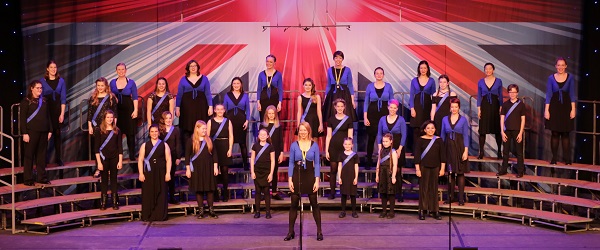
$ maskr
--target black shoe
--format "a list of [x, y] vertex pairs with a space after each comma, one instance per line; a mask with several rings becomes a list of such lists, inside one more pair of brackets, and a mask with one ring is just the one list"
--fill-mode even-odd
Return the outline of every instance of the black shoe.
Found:
[[379, 216], [379, 218], [386, 218], [387, 214], [386, 212], [382, 212]]
[[284, 241], [291, 241], [289, 240], [294, 239], [295, 235], [295, 232], [290, 232], [292, 233], [288, 233], [286, 237], [285, 236]]
[[316, 237], [317, 241], [322, 241], [323, 239], [323, 234], [321, 233], [317, 233], [317, 239]]
[[275, 194], [271, 197], [275, 200], [283, 200], [283, 198], [277, 193]]
[[272, 217], [270, 211], [267, 211], [266, 214], [265, 218], [267, 219], [271, 219]]
[[93, 177], [96, 178], [100, 178], [100, 170], [97, 169], [94, 174]]
[[422, 210], [419, 210], [418, 215], [418, 219], [421, 220], [425, 220], [425, 217]]
[[27, 186], [35, 186], [35, 183], [32, 181], [28, 181], [30, 182], [24, 182], [23, 184]]
[[353, 219], [354, 218], [358, 218], [359, 217], [356, 211], [353, 211], [352, 214]]
[[346, 212], [340, 212], [339, 216], [337, 217], [341, 218], [344, 218], [346, 216]]
[[101, 197], [100, 210], [106, 210], [107, 198], [108, 200], [107, 194], [102, 194]]
[[218, 217], [215, 213], [213, 208], [211, 206], [209, 209], [209, 214], [208, 216], [214, 219], [218, 219]]
[[255, 212], [254, 216], [252, 217], [256, 218], [260, 218], [260, 212]]
[[199, 208], [199, 212], [197, 218], [199, 219], [203, 219], [204, 217], [204, 208], [202, 207], [203, 208]]
[[388, 212], [387, 219], [393, 219], [395, 217], [395, 213], [394, 212], [390, 212], [389, 214]]
[[37, 182], [40, 184], [49, 185], [52, 183], [48, 180], [44, 180]]
[[477, 158], [478, 159], [483, 159], [484, 155], [483, 153], [480, 153]]
[[222, 201], [224, 202], [228, 202], [228, 201], [230, 197], [229, 189], [224, 189], [222, 190], [223, 196]]
[[398, 202], [404, 202], [404, 200], [403, 195], [400, 195], [397, 199]]
[[[459, 201], [458, 204], [460, 206], [464, 206], [465, 204], [465, 202], [463, 201]], [[439, 212], [438, 211], [438, 213], [439, 213]]]
[[522, 173], [518, 173], [517, 175], [516, 173], [516, 178], [520, 178], [524, 176], [523, 175]]
[[506, 171], [503, 171], [499, 172], [495, 175], [498, 176], [502, 176], [507, 174], [507, 172]]
[[558, 162], [554, 159], [553, 158], [550, 162], [551, 165], [556, 165], [557, 163]]
[[433, 217], [437, 220], [441, 220], [442, 218], [439, 212], [435, 212]]
[[446, 200], [442, 203], [445, 204], [449, 204], [452, 203], [448, 200]]
[[61, 159], [57, 159], [56, 162], [57, 165], [60, 166], [64, 166], [64, 164], [62, 160]]
[[565, 162], [565, 165], [572, 165], [572, 162], [568, 161], [569, 162]]
[[328, 198], [330, 200], [336, 199], [335, 198], [335, 194], [333, 193], [331, 193]]
[[112, 196], [113, 206], [113, 210], [119, 210], [119, 203], [118, 194], [116, 193], [114, 193], [110, 196]]
[[503, 158], [502, 154], [498, 154], [497, 157], [497, 159], [503, 159]]

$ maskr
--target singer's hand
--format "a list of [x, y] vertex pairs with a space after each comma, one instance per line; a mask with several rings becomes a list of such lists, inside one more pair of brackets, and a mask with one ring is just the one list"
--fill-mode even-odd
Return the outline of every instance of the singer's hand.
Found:
[[445, 172], [444, 169], [440, 169], [439, 176], [441, 176], [439, 177], [444, 176]]

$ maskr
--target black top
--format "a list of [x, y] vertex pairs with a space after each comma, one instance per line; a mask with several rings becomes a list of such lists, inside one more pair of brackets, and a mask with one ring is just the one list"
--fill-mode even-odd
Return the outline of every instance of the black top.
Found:
[[[260, 156], [257, 161], [257, 163], [270, 163], [271, 159], [270, 158], [270, 153], [275, 151], [271, 143], [267, 147]], [[255, 156], [258, 156], [258, 154], [263, 147], [257, 142], [252, 146], [252, 150], [255, 152]]]
[[[182, 144], [180, 141], [180, 131], [178, 127], [172, 127], [173, 131], [166, 142], [170, 149], [172, 159], [175, 160], [181, 158], [183, 154], [182, 148]], [[166, 131], [161, 131], [159, 138], [163, 141], [169, 131], [168, 130]]]
[[[216, 138], [223, 139], [229, 138], [229, 125], [230, 121], [228, 118], [226, 122], [223, 126], [223, 127], [219, 133], [220, 134], [216, 136]], [[220, 122], [218, 122], [213, 118], [209, 121], [211, 124], [211, 129], [210, 134], [211, 140], [213, 137], [217, 132], [219, 128], [223, 122], [226, 118], [224, 118], [224, 120]]]
[[[92, 104], [93, 99], [91, 97], [88, 101], [88, 107], [87, 122], [91, 122], [94, 115], [97, 109], [100, 108], [100, 112], [98, 114], [95, 120], [98, 127], [100, 123], [101, 124], [104, 114], [107, 110], [112, 110], [114, 114], [114, 118], [118, 118], [117, 103], [116, 95], [112, 94], [101, 98], [98, 98], [98, 103], [95, 105]], [[102, 107], [98, 107], [104, 98], [110, 98], [105, 101]]]
[[510, 114], [507, 118], [506, 115], [508, 111], [509, 111], [514, 104], [510, 100], [508, 101], [507, 101], [502, 104], [502, 108], [501, 115], [504, 115], [506, 120], [504, 124], [507, 131], [508, 130], [514, 130], [518, 131], [520, 130], [521, 122], [521, 116], [525, 116], [526, 114], [526, 108], [522, 100], [519, 103]]
[[20, 122], [20, 130], [21, 134], [27, 134], [31, 131], [40, 132], [48, 132], [53, 130], [52, 125], [50, 121], [50, 113], [48, 109], [48, 103], [46, 99], [42, 97], [42, 104], [39, 110], [35, 116], [27, 123], [27, 119], [37, 110], [40, 98], [30, 98], [26, 97], [21, 101], [20, 106], [20, 114], [19, 118]]
[[60, 78], [56, 78], [53, 80], [46, 79], [46, 81], [50, 87], [54, 90], [57, 88], [58, 84]]
[[113, 133], [111, 138], [102, 150], [102, 154], [108, 159], [115, 158], [123, 154], [122, 139], [122, 135], [120, 131], [116, 134], [114, 134], [113, 130], [107, 130], [106, 133], [101, 133], [100, 127], [94, 128], [94, 152], [99, 154], [101, 146], [109, 135], [109, 133]]
[[414, 153], [414, 164], [420, 164], [420, 167], [425, 167], [432, 168], [441, 167], [441, 163], [446, 163], [446, 151], [444, 147], [443, 140], [438, 137], [430, 149], [421, 160], [421, 154], [424, 152], [431, 140], [432, 139], [426, 139], [419, 137], [416, 143]]

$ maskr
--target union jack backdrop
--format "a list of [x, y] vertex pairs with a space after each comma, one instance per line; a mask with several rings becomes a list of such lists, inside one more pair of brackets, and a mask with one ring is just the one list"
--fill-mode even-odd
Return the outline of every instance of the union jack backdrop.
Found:
[[[418, 61], [429, 60], [433, 77], [448, 73], [452, 88], [463, 102], [462, 111], [470, 117], [475, 136], [477, 131], [476, 102], [471, 96], [476, 95], [478, 80], [483, 77], [483, 64], [490, 61], [496, 65], [496, 76], [502, 79], [505, 85], [515, 83], [521, 86], [520, 97], [526, 97], [532, 115], [527, 124], [529, 129], [528, 158], [544, 156], [547, 137], [541, 121], [547, 76], [554, 72], [554, 61], [559, 55], [568, 59], [568, 72], [577, 76], [579, 48], [581, 36], [581, 2], [550, 0], [472, 0], [416, 0], [402, 1], [380, 0], [220, 0], [208, 1], [190, 0], [50, 1], [24, 0], [22, 17], [25, 66], [27, 81], [43, 77], [48, 59], [57, 60], [60, 74], [68, 84], [69, 117], [65, 128], [65, 161], [87, 158], [87, 135], [80, 130], [80, 112], [86, 112], [85, 101], [94, 89], [94, 80], [100, 77], [116, 78], [115, 66], [121, 61], [128, 65], [127, 76], [137, 82], [140, 95], [144, 97], [153, 91], [157, 76], [167, 77], [171, 91], [176, 93], [178, 80], [184, 73], [185, 64], [192, 59], [199, 61], [201, 73], [209, 77], [212, 93], [221, 94], [229, 90], [229, 85], [233, 76], [242, 76], [246, 90], [255, 91], [259, 72], [265, 69], [265, 56], [273, 53], [277, 58], [276, 69], [283, 73], [284, 88], [292, 92], [286, 93], [280, 119], [295, 119], [296, 100], [303, 78], [310, 77], [317, 81], [317, 91], [325, 88], [326, 70], [332, 63], [333, 51], [342, 50], [345, 54], [344, 64], [353, 70], [356, 90], [364, 90], [373, 79], [373, 69], [379, 66], [385, 69], [385, 81], [390, 82], [396, 92], [408, 92], [410, 80], [416, 75]], [[351, 26], [332, 28], [314, 27], [307, 30], [296, 28], [262, 28], [276, 25], [287, 26], [347, 25]], [[398, 93], [397, 98], [407, 106], [409, 96]], [[358, 113], [362, 114], [362, 95], [358, 94]], [[285, 128], [292, 132], [296, 125], [288, 124]], [[258, 120], [258, 112], [253, 109], [253, 118]], [[138, 139], [144, 140], [141, 130]]]

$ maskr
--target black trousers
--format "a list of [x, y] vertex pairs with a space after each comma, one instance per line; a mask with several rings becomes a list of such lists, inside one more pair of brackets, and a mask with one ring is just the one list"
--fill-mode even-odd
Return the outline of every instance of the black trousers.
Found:
[[[517, 138], [519, 131], [515, 130], [506, 130], [505, 133], [508, 138], [506, 142], [503, 142], [503, 162], [501, 166], [500, 172], [506, 172], [508, 168], [509, 151], [510, 153], [511, 149], [515, 155], [517, 159], [517, 170], [519, 174], [524, 174], [524, 164], [523, 147], [524, 149], [523, 141], [523, 137], [521, 142], [517, 142], [516, 138]], [[514, 147], [510, 145], [514, 142]]]
[[53, 129], [52, 133], [54, 150], [55, 150], [55, 157], [56, 161], [61, 160], [62, 160], [62, 139], [61, 134], [60, 123], [58, 127], [58, 128]]
[[110, 180], [110, 188], [112, 197], [118, 193], [118, 186], [117, 173], [118, 175], [117, 165], [119, 160], [117, 156], [114, 158], [107, 158], [104, 160], [102, 160], [103, 169], [101, 172], [101, 194], [103, 195], [107, 194], [109, 183]]
[[30, 139], [28, 143], [24, 143], [24, 183], [33, 182], [33, 164], [35, 160], [37, 171], [37, 178], [38, 182], [44, 182], [48, 180], [47, 174], [45, 169], [46, 167], [46, 158], [48, 142], [48, 132], [29, 131], [28, 135]]
[[273, 173], [273, 175], [271, 183], [271, 190], [274, 195], [277, 191], [278, 177], [278, 172], [279, 164], [278, 160], [280, 153], [276, 152], [275, 155], [275, 165]]

